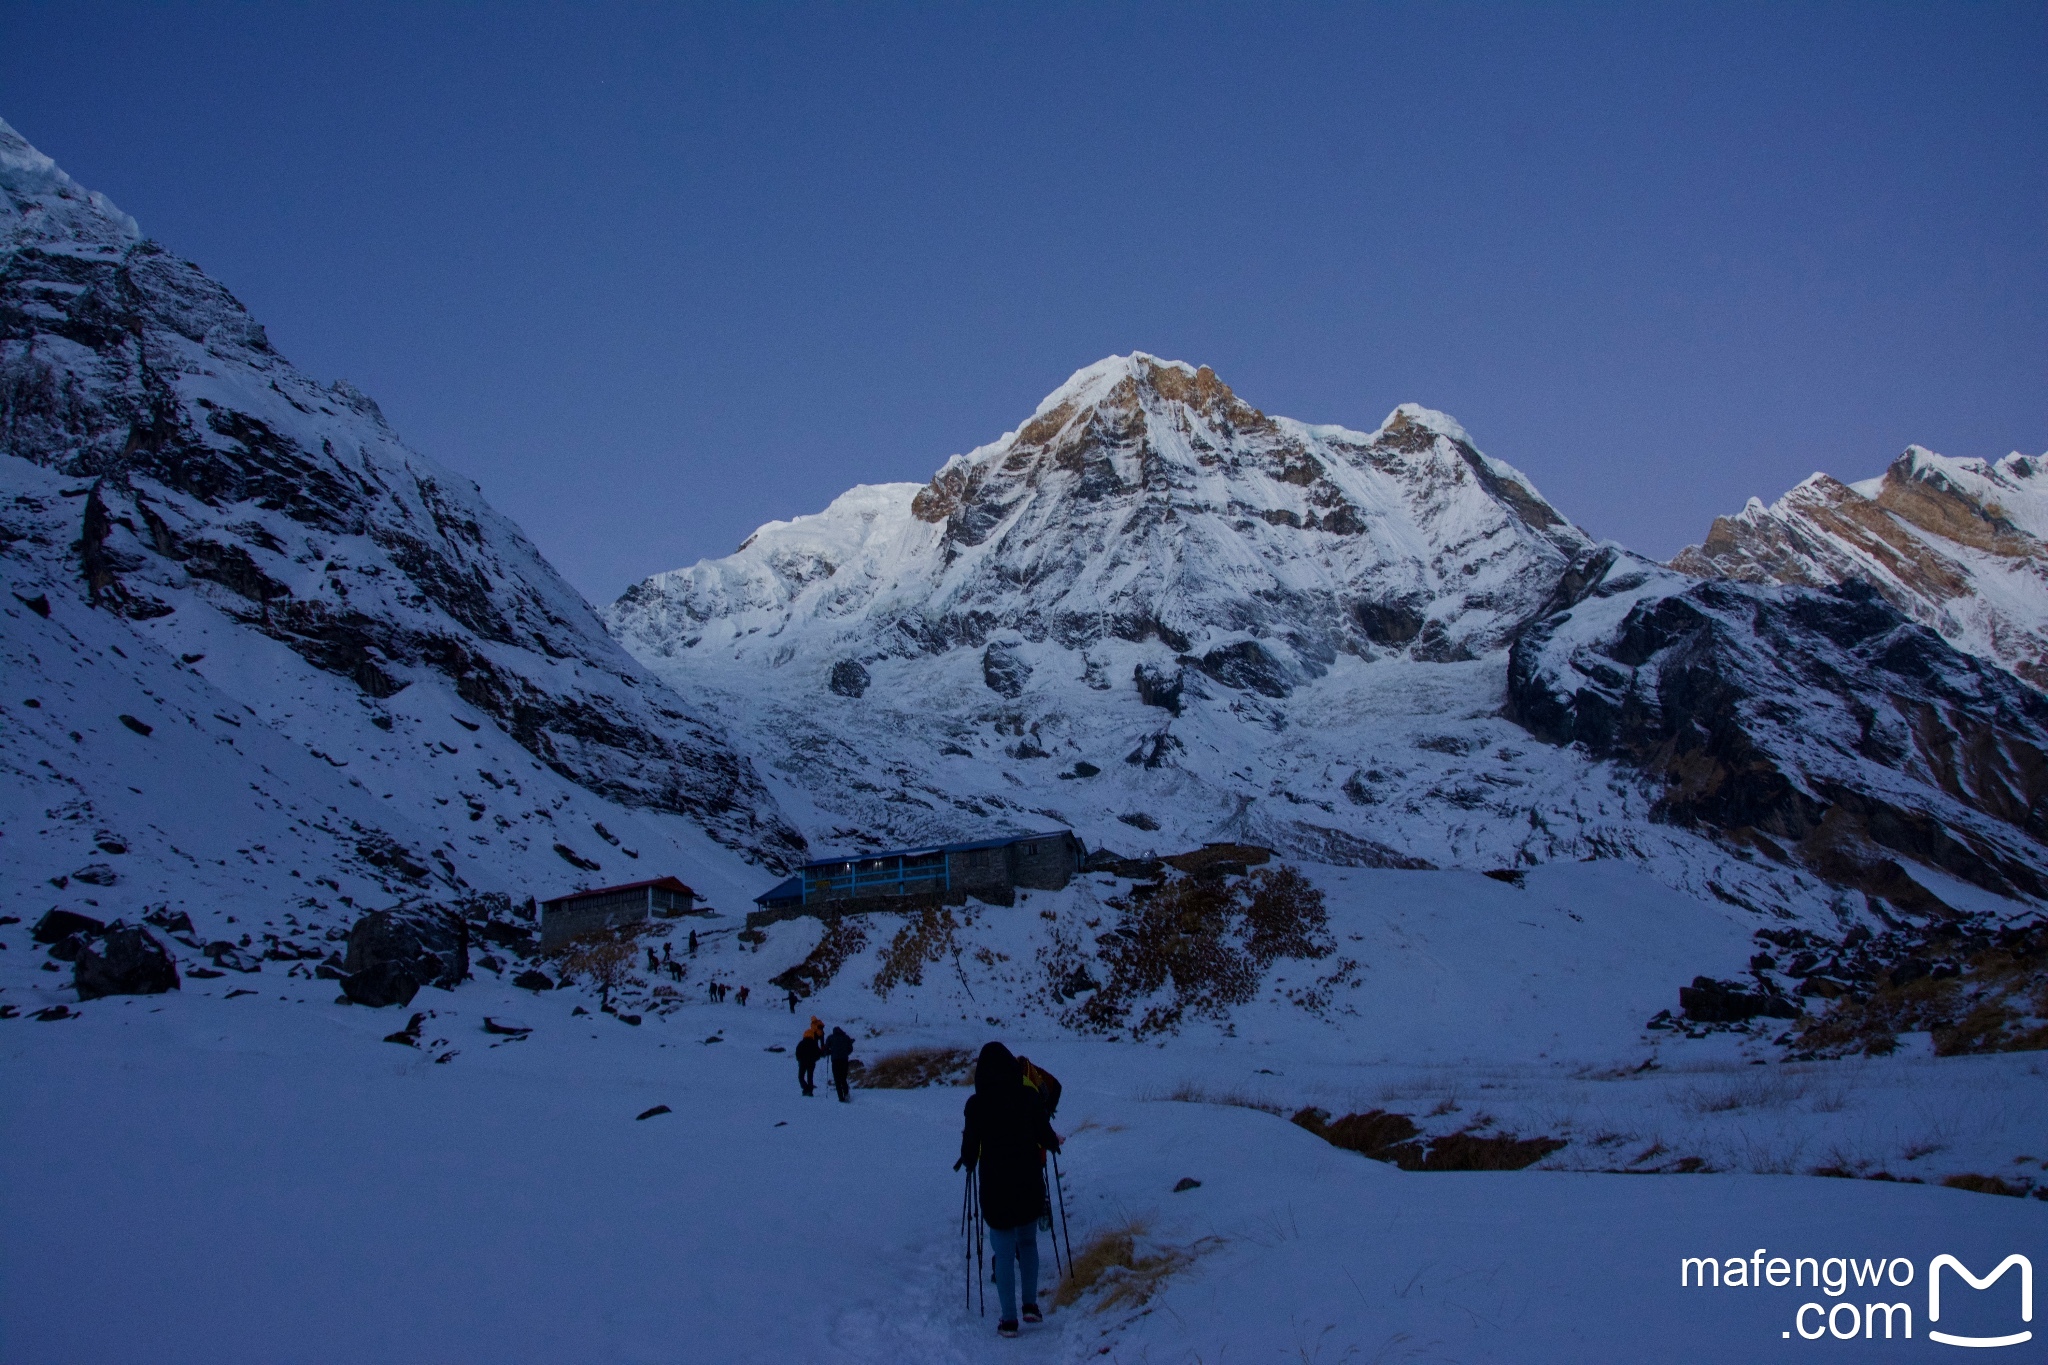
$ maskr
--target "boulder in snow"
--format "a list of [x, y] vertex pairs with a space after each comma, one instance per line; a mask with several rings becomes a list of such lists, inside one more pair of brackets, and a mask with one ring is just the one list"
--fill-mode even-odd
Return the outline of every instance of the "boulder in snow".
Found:
[[461, 916], [432, 905], [371, 912], [359, 919], [349, 932], [345, 967], [353, 977], [387, 964], [402, 968], [419, 984], [454, 989], [469, 973], [469, 933]]
[[234, 944], [223, 939], [208, 943], [202, 951], [218, 968], [252, 974], [261, 970], [261, 958], [246, 952]]
[[394, 962], [386, 961], [344, 977], [341, 982], [343, 994], [349, 1002], [374, 1008], [408, 1005], [420, 989], [420, 982], [407, 966]]
[[1703, 1023], [1727, 1023], [1740, 1022], [1760, 1015], [1773, 1018], [1796, 1018], [1801, 1012], [1796, 1004], [1780, 995], [1744, 989], [1741, 983], [1714, 980], [1703, 976], [1695, 978], [1691, 986], [1681, 987], [1679, 993], [1681, 1009], [1690, 1020]]
[[1161, 708], [1176, 716], [1181, 715], [1185, 682], [1184, 674], [1178, 669], [1169, 671], [1153, 665], [1141, 664], [1134, 668], [1134, 681], [1142, 702], [1147, 705]]
[[851, 698], [860, 698], [870, 685], [870, 674], [857, 660], [847, 659], [834, 663], [828, 683], [829, 690], [837, 694]]
[[1020, 695], [1032, 672], [1031, 666], [1018, 654], [1016, 644], [1007, 642], [991, 642], [984, 650], [982, 664], [985, 685], [1002, 696], [1014, 698]]
[[96, 935], [106, 928], [103, 922], [90, 916], [55, 908], [45, 914], [37, 923], [32, 932], [33, 942], [42, 945], [56, 945], [76, 933]]
[[74, 965], [74, 984], [81, 1001], [112, 995], [142, 995], [162, 993], [181, 988], [176, 966], [164, 947], [146, 929], [115, 923], [95, 942], [83, 944]]

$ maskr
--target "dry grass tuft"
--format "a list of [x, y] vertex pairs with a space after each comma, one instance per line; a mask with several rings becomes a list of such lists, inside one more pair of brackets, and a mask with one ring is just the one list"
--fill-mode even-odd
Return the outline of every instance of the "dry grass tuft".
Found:
[[972, 1052], [962, 1048], [914, 1047], [889, 1053], [867, 1066], [858, 1076], [857, 1083], [863, 1088], [913, 1089], [942, 1084], [963, 1085], [970, 1083], [975, 1059]]
[[1165, 1092], [1141, 1092], [1138, 1096], [1141, 1100], [1225, 1105], [1250, 1109], [1278, 1116], [1284, 1116], [1285, 1110], [1280, 1104], [1265, 1097], [1240, 1090], [1212, 1090], [1192, 1080], [1184, 1080]]
[[1733, 1077], [1726, 1084], [1714, 1089], [1689, 1087], [1678, 1095], [1678, 1103], [1684, 1108], [1698, 1114], [1725, 1113], [1751, 1109], [1768, 1109], [1785, 1107], [1807, 1095], [1810, 1086], [1807, 1077], [1766, 1069]]
[[1053, 1295], [1054, 1306], [1068, 1307], [1099, 1286], [1102, 1291], [1092, 1311], [1142, 1307], [1171, 1275], [1191, 1264], [1202, 1254], [1223, 1244], [1221, 1237], [1205, 1237], [1186, 1247], [1157, 1246], [1145, 1240], [1149, 1225], [1146, 1219], [1134, 1219], [1123, 1225], [1098, 1232], [1073, 1258], [1072, 1270]]

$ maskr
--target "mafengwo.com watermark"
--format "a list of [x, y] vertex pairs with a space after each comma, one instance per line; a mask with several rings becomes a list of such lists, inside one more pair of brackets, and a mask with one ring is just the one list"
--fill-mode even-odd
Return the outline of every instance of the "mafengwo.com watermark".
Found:
[[1746, 1257], [1687, 1257], [1680, 1260], [1681, 1287], [1691, 1289], [1804, 1291], [1787, 1297], [1792, 1324], [1780, 1333], [1787, 1340], [1869, 1341], [1913, 1339], [1918, 1329], [1928, 1341], [1957, 1347], [1994, 1348], [2023, 1345], [2033, 1340], [2033, 1266], [2028, 1256], [2013, 1252], [1980, 1273], [1954, 1254], [1935, 1254], [1922, 1265], [1907, 1257], [1780, 1256], [1760, 1247]]

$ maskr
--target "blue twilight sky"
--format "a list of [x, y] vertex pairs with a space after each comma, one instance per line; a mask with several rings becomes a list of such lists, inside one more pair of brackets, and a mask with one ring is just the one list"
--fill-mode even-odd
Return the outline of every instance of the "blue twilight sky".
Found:
[[1207, 364], [1265, 411], [1370, 429], [1405, 399], [1448, 410], [1589, 530], [1664, 557], [1755, 493], [1770, 499], [1813, 470], [1865, 478], [1913, 441], [1959, 457], [2048, 449], [2048, 7], [2031, 4], [1279, 5], [34, 5], [0, 2], [0, 117], [237, 293], [302, 369], [363, 386], [414, 446], [473, 476], [585, 593], [602, 602], [642, 575], [728, 552], [760, 521], [815, 510], [853, 483], [924, 478], [948, 456], [1001, 435], [1076, 367], [1133, 348]]

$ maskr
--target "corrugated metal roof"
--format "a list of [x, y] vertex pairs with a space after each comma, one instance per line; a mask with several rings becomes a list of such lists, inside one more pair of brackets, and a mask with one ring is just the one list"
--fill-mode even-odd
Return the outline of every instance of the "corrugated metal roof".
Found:
[[549, 900], [543, 904], [553, 905], [572, 900], [650, 887], [680, 893], [696, 899], [697, 893], [672, 875], [619, 885], [572, 892]]

